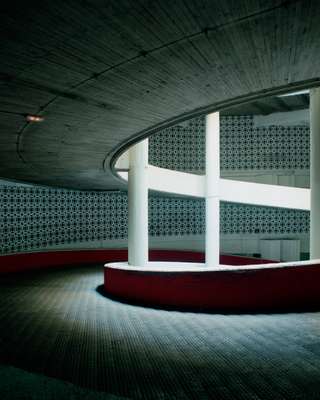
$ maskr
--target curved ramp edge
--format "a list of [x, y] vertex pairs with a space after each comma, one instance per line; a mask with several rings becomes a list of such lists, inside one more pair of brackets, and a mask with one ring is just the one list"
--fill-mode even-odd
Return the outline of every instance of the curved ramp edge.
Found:
[[303, 310], [307, 308], [320, 308], [320, 259], [308, 262], [277, 264], [273, 265], [235, 268], [209, 269], [205, 271], [187, 270], [183, 271], [153, 270], [133, 269], [110, 266], [106, 265], [104, 273], [104, 287], [106, 292], [117, 298], [127, 301], [154, 307], [166, 307], [173, 308], [235, 312], [254, 311]]

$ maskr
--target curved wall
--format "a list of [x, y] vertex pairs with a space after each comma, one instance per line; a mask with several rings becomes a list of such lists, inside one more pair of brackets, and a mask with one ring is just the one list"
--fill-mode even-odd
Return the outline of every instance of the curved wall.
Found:
[[[11, 184], [0, 181], [0, 253], [4, 254], [47, 249], [127, 247], [127, 197], [125, 192], [86, 192], [45, 188], [27, 185]], [[282, 173], [293, 168], [296, 174], [305, 170], [309, 165], [309, 130], [307, 126], [254, 128], [252, 116], [228, 117], [221, 116], [221, 164], [222, 172], [231, 171], [233, 175], [253, 172], [266, 173], [266, 168], [271, 168], [273, 174]], [[302, 251], [308, 251], [309, 213], [310, 212], [221, 202], [220, 228], [222, 241], [221, 245], [222, 251], [244, 254], [258, 253], [258, 238], [273, 237], [284, 237], [297, 238], [302, 241]], [[204, 241], [204, 200], [150, 195], [149, 204], [149, 228], [151, 245], [157, 247], [203, 250]], [[150, 162], [162, 166], [184, 171], [203, 172], [204, 160], [204, 118], [196, 118], [178, 126], [169, 128], [149, 138], [149, 150]], [[286, 158], [282, 157], [282, 152], [286, 152]], [[266, 143], [266, 138], [271, 138], [270, 142]], [[255, 169], [250, 171], [252, 165]]]
[[[310, 159], [309, 155], [310, 149], [309, 139], [310, 135], [309, 128], [305, 123], [300, 125], [282, 125], [256, 126], [254, 116], [222, 116], [220, 118], [220, 163], [221, 177], [230, 176], [234, 178], [238, 176], [247, 176], [246, 180], [250, 179], [250, 175], [254, 180], [259, 182], [259, 175], [265, 175], [266, 183], [276, 183], [273, 177], [278, 176], [284, 181], [279, 184], [307, 187], [309, 183], [309, 167]], [[149, 163], [158, 167], [199, 174], [204, 174], [205, 164], [205, 117], [198, 117], [179, 125], [168, 128], [149, 138]], [[288, 176], [287, 180], [282, 176]]]
[[[127, 232], [127, 194], [117, 192], [83, 192], [23, 186], [0, 186], [0, 250], [2, 254], [54, 248], [66, 248], [111, 247], [126, 246]], [[284, 235], [304, 238], [309, 232], [309, 212], [275, 208], [244, 205], [232, 203], [221, 203], [221, 232], [224, 238], [233, 238], [247, 236], [251, 240], [257, 236]], [[149, 229], [151, 240], [163, 241], [163, 247], [171, 247], [170, 242], [181, 240], [185, 247], [201, 249], [204, 230], [204, 200], [168, 197], [150, 196], [149, 203], [150, 208]], [[194, 244], [195, 238], [198, 244]]]
[[[16, 272], [20, 272], [45, 268], [55, 268], [68, 265], [90, 264], [94, 263], [103, 265], [107, 262], [127, 261], [128, 257], [128, 253], [126, 248], [122, 249], [106, 249], [84, 250], [69, 250], [46, 251], [5, 255], [0, 255], [0, 273]], [[193, 263], [203, 263], [205, 257], [203, 252], [179, 250], [166, 250], [153, 249], [149, 250], [149, 261], [183, 261]], [[253, 258], [225, 255], [220, 255], [220, 262], [226, 265], [231, 265], [235, 266], [239, 265], [262, 264], [268, 262], [268, 260], [258, 260]]]
[[198, 264], [192, 265], [181, 263], [177, 265], [169, 263], [155, 263], [143, 268], [131, 266], [125, 263], [106, 264], [104, 271], [104, 287], [107, 293], [129, 302], [137, 302], [146, 306], [200, 309], [228, 312], [269, 311], [318, 309], [320, 304], [319, 280], [320, 276], [319, 259], [305, 262], [255, 265], [245, 265], [241, 267], [222, 266], [218, 268], [210, 267], [202, 267]]

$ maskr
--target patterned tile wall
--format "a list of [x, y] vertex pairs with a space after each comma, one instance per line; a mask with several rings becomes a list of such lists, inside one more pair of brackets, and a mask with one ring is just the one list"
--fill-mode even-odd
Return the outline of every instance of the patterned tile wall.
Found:
[[[1, 186], [0, 191], [0, 254], [44, 249], [54, 245], [72, 246], [72, 244], [81, 243], [86, 247], [86, 243], [94, 241], [125, 239], [127, 235], [127, 197], [125, 193], [113, 192], [104, 193], [94, 192], [84, 192], [34, 187], [12, 186]], [[307, 233], [309, 229], [309, 212], [226, 203], [221, 203], [221, 233], [226, 234], [284, 233], [289, 234]], [[174, 236], [204, 234], [204, 200], [187, 199], [168, 197], [155, 197], [151, 196], [149, 200], [149, 232], [151, 236]]]
[[[253, 116], [220, 116], [220, 167], [222, 171], [275, 170], [296, 170], [309, 168], [309, 126], [281, 126], [255, 127]], [[151, 164], [166, 168], [195, 173], [203, 174], [205, 169], [205, 117], [199, 117], [189, 121], [181, 126], [177, 125], [166, 129], [149, 139], [149, 159]]]
[[[58, 245], [71, 246], [76, 243], [82, 243], [85, 248], [86, 243], [96, 241], [125, 239], [127, 235], [127, 197], [125, 193], [113, 192], [84, 192], [13, 185], [0, 184], [0, 253], [7, 253], [36, 250]], [[283, 127], [255, 128], [252, 117], [248, 116], [238, 117], [221, 117], [221, 168], [226, 171], [256, 169], [304, 169], [309, 167], [309, 129], [305, 127]], [[304, 234], [309, 232], [309, 212], [226, 203], [221, 203], [220, 229], [222, 234], [228, 235], [261, 234]], [[183, 125], [169, 128], [150, 139], [149, 153], [150, 163], [167, 168], [198, 173], [204, 173], [205, 129], [204, 117], [193, 119]], [[149, 200], [149, 232], [151, 236], [174, 236], [203, 234], [205, 213], [203, 200], [151, 196]]]
[[203, 174], [205, 169], [205, 120], [202, 116], [198, 118], [195, 118], [181, 125], [177, 125], [166, 129], [149, 138], [149, 163], [153, 165], [165, 168], [182, 171]]
[[310, 213], [307, 211], [292, 210], [279, 208], [269, 207], [254, 206], [232, 203], [222, 203], [220, 209], [220, 215], [221, 223], [220, 230], [222, 234], [238, 234], [242, 236], [245, 234], [298, 234], [296, 235], [309, 233], [309, 217]]

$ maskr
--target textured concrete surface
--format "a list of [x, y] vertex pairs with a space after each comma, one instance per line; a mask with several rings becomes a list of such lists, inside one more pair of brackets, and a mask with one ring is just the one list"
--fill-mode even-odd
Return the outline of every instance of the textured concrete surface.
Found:
[[[51, 185], [85, 189], [124, 189], [124, 184], [116, 180], [110, 171], [110, 162], [117, 151], [138, 138], [192, 116], [227, 107], [251, 100], [255, 102], [268, 94], [288, 91], [319, 85], [320, 41], [320, 9], [318, 0], [270, 0], [266, 1], [234, 0], [165, 0], [159, 1], [141, 0], [82, 1], [72, 0], [42, 1], [30, 0], [25, 8], [19, 0], [1, 3], [0, 14], [1, 65], [0, 70], [0, 176]], [[272, 103], [252, 104], [263, 115], [276, 109], [287, 110], [289, 106], [278, 99], [276, 107]], [[46, 119], [40, 123], [27, 123], [25, 114], [41, 114]], [[309, 102], [304, 98], [306, 108]]]
[[[92, 390], [101, 391], [111, 395], [134, 399], [249, 399], [306, 400], [319, 399], [320, 385], [320, 312], [277, 314], [209, 314], [159, 310], [120, 303], [99, 294], [97, 288], [103, 281], [102, 266], [93, 266], [2, 276], [0, 282], [0, 363], [67, 382]], [[0, 371], [1, 390], [5, 390], [5, 384], [10, 375], [17, 382], [9, 370], [5, 375]], [[35, 390], [43, 385], [43, 378], [33, 376]]]
[[78, 399], [91, 400], [126, 400], [125, 398], [107, 394], [103, 392], [99, 392], [81, 388], [70, 383], [52, 378], [39, 374], [30, 373], [21, 369], [4, 365], [0, 365], [0, 390], [1, 400], [58, 400], [74, 400]]

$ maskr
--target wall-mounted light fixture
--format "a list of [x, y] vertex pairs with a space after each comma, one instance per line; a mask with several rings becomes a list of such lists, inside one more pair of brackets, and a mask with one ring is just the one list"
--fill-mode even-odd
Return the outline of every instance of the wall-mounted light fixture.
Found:
[[25, 117], [28, 122], [40, 122], [44, 121], [44, 117], [37, 115], [35, 115], [27, 114], [26, 117]]

